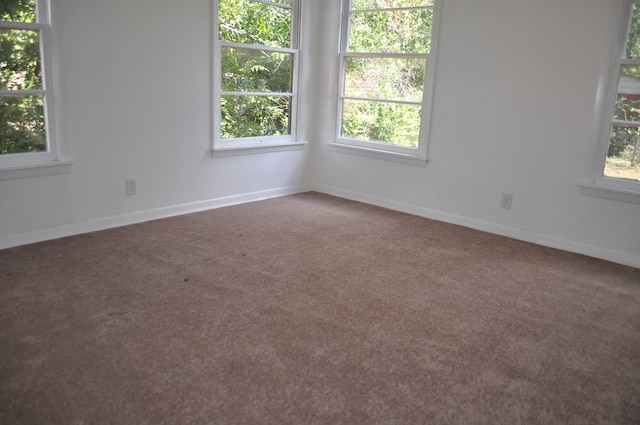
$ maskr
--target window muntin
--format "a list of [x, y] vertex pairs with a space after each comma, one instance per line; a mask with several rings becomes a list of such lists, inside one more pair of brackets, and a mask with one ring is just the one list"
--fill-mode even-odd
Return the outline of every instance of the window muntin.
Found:
[[337, 142], [340, 144], [405, 154], [426, 159], [426, 137], [431, 97], [432, 41], [435, 5], [433, 0], [344, 0], [340, 59], [341, 73]]
[[43, 0], [13, 0], [0, 4], [0, 165], [16, 165], [51, 161], [56, 159], [50, 122], [47, 115], [51, 115], [51, 95], [47, 81], [49, 77], [47, 63], [48, 51], [48, 22], [47, 3]]
[[295, 141], [296, 86], [297, 82], [299, 7], [297, 0], [268, 1], [264, 0], [216, 0], [215, 4], [218, 33], [214, 55], [215, 78], [214, 91], [214, 109], [219, 120], [214, 119], [214, 148], [257, 145], [265, 145]]
[[609, 121], [606, 125], [608, 143], [604, 163], [601, 174], [604, 179], [601, 183], [628, 187], [640, 183], [640, 2], [628, 1], [625, 5], [621, 26], [623, 26], [618, 42], [618, 56], [615, 61], [614, 80], [612, 84], [612, 96]]

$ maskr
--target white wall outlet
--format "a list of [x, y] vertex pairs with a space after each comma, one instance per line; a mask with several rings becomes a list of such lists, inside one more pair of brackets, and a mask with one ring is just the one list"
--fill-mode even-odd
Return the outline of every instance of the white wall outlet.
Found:
[[136, 181], [134, 178], [130, 178], [125, 180], [126, 192], [126, 196], [132, 196], [136, 195]]
[[510, 210], [512, 205], [513, 198], [513, 194], [508, 193], [504, 193], [502, 194], [501, 203], [501, 208], [503, 209]]

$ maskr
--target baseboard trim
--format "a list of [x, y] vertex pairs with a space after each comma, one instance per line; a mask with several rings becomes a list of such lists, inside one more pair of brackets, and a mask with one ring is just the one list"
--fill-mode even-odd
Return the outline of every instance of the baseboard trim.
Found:
[[468, 217], [422, 207], [406, 203], [326, 185], [314, 185], [313, 190], [322, 193], [378, 206], [427, 218], [458, 225], [527, 242], [593, 257], [633, 267], [640, 268], [640, 256], [591, 245], [583, 244], [568, 240], [551, 236], [529, 232], [523, 230], [494, 223], [475, 219]]
[[4, 249], [34, 243], [102, 230], [180, 215], [210, 210], [233, 205], [279, 197], [312, 190], [310, 186], [300, 185], [247, 193], [166, 207], [101, 218], [78, 223], [74, 223], [13, 235], [0, 237], [0, 249]]

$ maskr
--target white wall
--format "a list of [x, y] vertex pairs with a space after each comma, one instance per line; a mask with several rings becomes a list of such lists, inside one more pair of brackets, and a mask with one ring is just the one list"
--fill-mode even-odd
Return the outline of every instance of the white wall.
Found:
[[[73, 163], [69, 174], [43, 177], [0, 181], [0, 248], [27, 242], [166, 215], [309, 189], [310, 182], [306, 164], [309, 149], [211, 159], [210, 154], [210, 16], [210, 0], [168, 1], [146, 0], [53, 0], [51, 5], [55, 27], [54, 40], [57, 56], [59, 139]], [[137, 196], [125, 197], [125, 179], [130, 177], [137, 180]]]
[[[592, 167], [595, 144], [593, 121], [596, 95], [603, 62], [610, 57], [618, 11], [618, 1], [588, 0], [443, 0], [443, 5], [428, 165], [423, 168], [322, 150], [316, 155], [313, 180], [316, 189], [323, 191], [540, 243], [640, 266], [640, 205], [607, 200], [581, 195], [578, 183], [587, 181]], [[326, 15], [319, 19], [327, 26], [338, 18], [339, 0], [327, 0], [318, 12]], [[330, 142], [334, 136], [333, 115], [326, 113], [327, 124], [320, 126], [317, 142]], [[512, 210], [508, 211], [499, 208], [502, 192], [514, 193]], [[336, 58], [325, 62], [324, 81], [331, 80]], [[335, 107], [335, 96], [321, 101], [320, 109], [325, 112]]]
[[[311, 188], [608, 259], [640, 267], [640, 206], [581, 195], [577, 183], [586, 180], [594, 149], [593, 124], [594, 105], [603, 62], [608, 56], [617, 16], [617, 0], [444, 0], [428, 163], [424, 168], [327, 151], [322, 147], [334, 138], [338, 0], [310, 0], [307, 27], [311, 31], [304, 44], [303, 97], [308, 125], [302, 127], [310, 146], [303, 150], [211, 159], [208, 154], [210, 135], [210, 0], [52, 0], [56, 29], [55, 40], [58, 56], [60, 139], [73, 163], [70, 174], [0, 181], [0, 248], [93, 229]], [[499, 208], [501, 192], [514, 193], [513, 208], [509, 212]], [[124, 179], [136, 177], [138, 196], [125, 197]]]

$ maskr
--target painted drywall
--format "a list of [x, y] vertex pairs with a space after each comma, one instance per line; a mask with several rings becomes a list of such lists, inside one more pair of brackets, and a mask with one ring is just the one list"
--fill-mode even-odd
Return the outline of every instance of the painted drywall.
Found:
[[[443, 0], [428, 165], [424, 168], [319, 149], [314, 162], [314, 186], [319, 190], [541, 243], [640, 266], [640, 205], [589, 197], [580, 193], [579, 182], [588, 181], [594, 159], [594, 107], [603, 64], [610, 56], [618, 14], [619, 1], [585, 0], [544, 0], [533, 2], [526, 0]], [[327, 122], [315, 127], [318, 143], [330, 143], [334, 138], [335, 117], [331, 112], [336, 106], [335, 96], [319, 100], [317, 116]], [[317, 4], [318, 30], [326, 34], [339, 18], [339, 0], [329, 0]], [[336, 81], [335, 50], [325, 47], [318, 50], [326, 59], [316, 67], [324, 83]], [[502, 192], [514, 194], [512, 210], [500, 209]]]
[[[0, 248], [49, 237], [110, 226], [175, 213], [306, 190], [310, 184], [307, 162], [308, 149], [218, 158], [212, 159], [209, 153], [211, 129], [210, 105], [211, 69], [211, 5], [209, 0], [169, 1], [145, 0], [58, 0], [51, 2], [54, 27], [54, 44], [56, 55], [58, 137], [67, 157], [72, 161], [70, 174], [0, 181]], [[125, 196], [126, 178], [136, 178], [137, 196]], [[305, 137], [304, 124], [300, 129], [301, 137]], [[304, 91], [308, 82], [300, 80]]]

